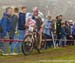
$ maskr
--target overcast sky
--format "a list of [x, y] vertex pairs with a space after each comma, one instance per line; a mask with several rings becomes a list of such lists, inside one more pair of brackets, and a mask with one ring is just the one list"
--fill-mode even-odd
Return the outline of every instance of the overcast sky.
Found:
[[34, 6], [38, 6], [42, 12], [43, 11], [45, 13], [46, 13], [45, 10], [49, 10], [51, 15], [55, 17], [57, 15], [61, 14], [65, 16], [67, 17], [65, 18], [72, 19], [70, 18], [74, 19], [75, 17], [75, 0], [3, 0], [5, 1], [1, 0], [0, 1], [0, 6], [4, 6], [8, 5], [15, 6], [20, 6], [24, 5], [22, 6], [26, 5], [28, 8], [29, 9], [31, 10]]

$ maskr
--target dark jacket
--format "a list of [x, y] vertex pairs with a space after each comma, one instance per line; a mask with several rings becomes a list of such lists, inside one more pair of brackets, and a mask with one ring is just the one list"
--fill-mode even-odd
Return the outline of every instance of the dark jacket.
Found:
[[61, 21], [63, 20], [57, 20], [56, 25], [56, 34], [59, 35], [61, 34]]
[[18, 25], [17, 27], [18, 23], [18, 19], [19, 20], [17, 16], [15, 15], [12, 16], [12, 22], [13, 20], [12, 25], [13, 23], [12, 29], [10, 33], [10, 37], [13, 38], [15, 33], [15, 30], [16, 32]]
[[25, 30], [25, 26], [26, 18], [26, 14], [25, 13], [21, 13], [20, 11], [19, 16], [18, 26], [18, 30]]
[[70, 25], [66, 25], [65, 30], [67, 31], [65, 31], [67, 35], [71, 35], [71, 26]]
[[66, 37], [67, 33], [66, 32], [65, 27], [61, 27], [61, 38]]

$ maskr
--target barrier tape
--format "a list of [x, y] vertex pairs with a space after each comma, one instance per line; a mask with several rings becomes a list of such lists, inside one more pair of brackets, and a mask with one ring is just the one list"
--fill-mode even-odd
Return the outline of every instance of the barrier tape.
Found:
[[[42, 41], [54, 41], [51, 39], [44, 39], [46, 40], [43, 39]], [[56, 42], [56, 40], [65, 41], [65, 40], [59, 39], [54, 39]], [[67, 38], [66, 41], [75, 41], [75, 40], [67, 40]]]
[[0, 39], [1, 42], [23, 42], [23, 40], [19, 40], [7, 39]]
[[[23, 40], [19, 40], [15, 39], [16, 40], [10, 39], [0, 39], [0, 42], [23, 42]], [[44, 39], [40, 41], [54, 41], [51, 39], [46, 39], [44, 40]], [[66, 40], [66, 41], [74, 41], [75, 41], [75, 40]], [[65, 41], [64, 39], [60, 41]], [[60, 39], [56, 39], [54, 40], [58, 40]], [[24, 42], [25, 42], [25, 41], [24, 40]]]

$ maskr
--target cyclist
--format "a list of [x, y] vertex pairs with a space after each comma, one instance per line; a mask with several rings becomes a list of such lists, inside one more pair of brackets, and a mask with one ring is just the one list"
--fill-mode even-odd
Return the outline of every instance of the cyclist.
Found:
[[33, 32], [36, 26], [36, 20], [35, 22], [32, 18], [32, 14], [30, 13], [26, 21], [26, 26], [25, 24], [26, 28], [26, 35], [30, 34], [29, 33], [29, 32]]
[[32, 19], [36, 21], [37, 32], [42, 31], [42, 29], [44, 21], [44, 16], [42, 12], [39, 12], [41, 11], [37, 8], [39, 7], [35, 7], [34, 6], [33, 11], [32, 15], [33, 13]]
[[37, 49], [40, 50], [41, 46], [41, 41], [42, 37], [41, 36], [43, 35], [41, 35], [43, 31], [44, 18], [44, 16], [42, 12], [39, 12], [41, 11], [37, 8], [39, 7], [35, 7], [33, 8], [32, 19], [36, 21], [36, 27], [37, 37], [37, 41], [36, 46], [37, 44]]

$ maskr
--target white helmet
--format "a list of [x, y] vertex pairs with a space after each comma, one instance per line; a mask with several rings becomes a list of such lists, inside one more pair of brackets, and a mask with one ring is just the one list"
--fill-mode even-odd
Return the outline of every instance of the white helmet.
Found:
[[38, 7], [34, 7], [33, 10], [34, 11], [39, 11]]
[[32, 18], [32, 13], [27, 13], [26, 19], [27, 17], [27, 19]]

